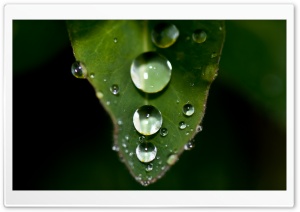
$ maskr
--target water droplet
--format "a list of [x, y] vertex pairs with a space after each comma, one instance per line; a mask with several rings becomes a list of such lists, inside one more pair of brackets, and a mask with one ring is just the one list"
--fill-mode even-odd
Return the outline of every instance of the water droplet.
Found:
[[207, 37], [207, 36], [206, 32], [200, 29], [196, 30], [195, 30], [192, 36], [193, 37], [193, 41], [197, 43], [202, 43], [206, 41]]
[[[130, 71], [132, 80], [136, 87], [141, 90], [147, 93], [156, 93], [160, 91], [169, 83], [171, 76], [172, 67], [170, 62], [163, 56], [155, 52], [147, 52], [141, 54], [132, 62]], [[157, 67], [154, 69], [148, 67], [150, 66]]]
[[110, 101], [107, 101], [106, 104], [109, 105], [110, 105]]
[[153, 164], [151, 163], [147, 165], [146, 170], [148, 172], [152, 171], [153, 167]]
[[203, 126], [198, 125], [196, 129], [196, 132], [201, 132], [203, 128], [201, 127]]
[[141, 143], [145, 142], [145, 136], [140, 136], [139, 139], [140, 144]]
[[167, 164], [172, 165], [176, 164], [175, 163], [178, 159], [178, 155], [177, 154], [173, 154], [169, 156], [167, 160]]
[[185, 104], [183, 107], [183, 112], [186, 116], [190, 116], [193, 115], [195, 110], [194, 109], [193, 105], [189, 104]]
[[161, 159], [159, 158], [161, 157], [157, 156], [157, 160]]
[[190, 37], [188, 36], [187, 35], [186, 40], [190, 40]]
[[221, 31], [224, 29], [220, 26], [219, 29]]
[[129, 155], [131, 157], [135, 154], [132, 152], [130, 152]]
[[114, 38], [114, 43], [117, 43], [118, 41], [118, 39], [116, 38]]
[[218, 56], [219, 55], [215, 52], [214, 51], [211, 55], [211, 58], [214, 58]]
[[144, 135], [151, 135], [157, 132], [161, 127], [163, 122], [161, 112], [154, 107], [150, 105], [145, 105], [136, 110], [133, 116], [133, 123], [136, 130], [140, 133]]
[[136, 154], [138, 158], [141, 162], [147, 163], [150, 162], [155, 159], [157, 151], [157, 149], [155, 145], [149, 142], [145, 142], [138, 145], [136, 149]]
[[185, 129], [186, 127], [186, 123], [182, 121], [182, 122], [179, 123], [179, 128], [181, 129]]
[[164, 137], [165, 136], [168, 134], [168, 130], [165, 128], [161, 128], [160, 131], [160, 135]]
[[166, 147], [168, 147], [167, 143], [165, 146]]
[[176, 103], [179, 104], [179, 100], [177, 100]]
[[127, 148], [127, 145], [124, 143], [121, 145], [125, 148]]
[[103, 99], [103, 93], [99, 91], [97, 92], [96, 93], [97, 98], [101, 99], [102, 97]]
[[184, 149], [186, 150], [190, 150], [195, 147], [195, 143], [194, 140], [189, 141], [186, 145], [185, 143]]
[[142, 184], [140, 185], [147, 186], [151, 183], [148, 181], [141, 181], [140, 183]]
[[117, 122], [119, 126], [123, 124], [122, 120], [120, 118]]
[[108, 80], [104, 79], [102, 80], [105, 82]]
[[152, 176], [150, 176], [147, 178], [150, 182], [152, 180]]
[[126, 140], [129, 140], [129, 136], [127, 134], [125, 137]]
[[119, 150], [119, 146], [117, 145], [113, 145], [112, 150], [118, 152]]
[[189, 135], [189, 132], [186, 132], [186, 135]]
[[90, 78], [94, 79], [92, 78], [95, 78], [95, 74], [94, 73], [90, 73], [89, 77], [90, 75]]
[[112, 94], [117, 95], [119, 92], [119, 86], [115, 84], [113, 84], [110, 88], [110, 92], [111, 90]]
[[192, 83], [191, 81], [190, 86], [193, 87], [194, 85], [193, 81]]
[[159, 161], [158, 164], [161, 165], [162, 163], [162, 161]]
[[159, 23], [161, 24], [157, 24], [152, 31], [152, 41], [156, 46], [161, 48], [165, 48], [169, 47], [174, 44], [179, 36], [179, 31], [175, 25], [168, 23]]
[[85, 79], [87, 75], [87, 71], [81, 62], [77, 61], [73, 63], [71, 67], [71, 71], [72, 73], [76, 78]]
[[125, 153], [128, 153], [130, 151], [127, 149], [125, 149]]
[[165, 168], [165, 166], [163, 166], [162, 165], [161, 170], [164, 170]]

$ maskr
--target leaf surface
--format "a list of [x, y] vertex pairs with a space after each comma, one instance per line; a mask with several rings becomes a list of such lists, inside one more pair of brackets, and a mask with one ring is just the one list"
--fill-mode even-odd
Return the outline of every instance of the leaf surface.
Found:
[[[91, 20], [79, 21], [67, 21], [69, 35], [76, 60], [81, 62], [87, 70], [87, 78], [94, 88], [96, 95], [113, 120], [114, 126], [114, 149], [118, 149], [118, 155], [136, 180], [145, 186], [156, 181], [177, 161], [179, 156], [185, 149], [186, 143], [193, 147], [193, 139], [198, 130], [204, 115], [210, 85], [217, 75], [220, 57], [225, 36], [224, 21], [202, 21], [180, 20], [167, 21], [153, 20], [149, 21], [117, 20], [105, 21]], [[143, 92], [134, 86], [130, 73], [132, 61], [141, 54], [153, 50], [168, 59], [172, 66], [172, 73], [170, 82], [162, 91], [152, 94]], [[162, 128], [166, 128], [169, 133], [165, 136], [161, 136], [159, 131], [153, 135], [146, 137], [146, 141], [154, 144], [157, 149], [156, 159], [148, 163], [143, 163], [137, 158], [136, 149], [140, 143], [139, 139], [141, 135], [136, 130], [133, 123], [133, 113], [143, 105], [152, 105], [161, 112], [163, 121]], [[167, 48], [160, 48], [154, 45], [151, 39], [152, 30], [161, 22], [174, 24], [178, 29], [180, 33], [178, 38], [174, 44]], [[192, 33], [199, 29], [205, 31], [207, 35], [205, 42], [199, 44], [193, 40]], [[195, 110], [194, 115], [186, 116], [183, 112], [183, 106], [188, 103], [193, 105]], [[112, 85], [118, 85], [119, 93], [115, 96], [111, 91]], [[187, 126], [184, 130], [179, 128], [179, 122], [185, 122]]]

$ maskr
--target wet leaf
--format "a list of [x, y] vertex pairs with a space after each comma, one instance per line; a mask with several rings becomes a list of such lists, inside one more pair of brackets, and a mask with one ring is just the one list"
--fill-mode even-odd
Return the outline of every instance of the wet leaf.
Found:
[[[81, 62], [87, 71], [87, 78], [94, 88], [96, 95], [113, 120], [114, 126], [114, 149], [118, 151], [119, 156], [135, 179], [143, 185], [148, 185], [163, 176], [168, 169], [178, 161], [178, 157], [185, 150], [185, 146], [196, 135], [204, 115], [209, 88], [211, 84], [217, 75], [218, 67], [225, 35], [224, 21], [161, 21], [157, 20], [149, 21], [98, 21], [67, 21], [69, 35], [76, 60]], [[168, 60], [172, 67], [172, 75], [169, 83], [162, 91], [155, 93], [145, 93], [137, 88], [131, 78], [130, 70], [133, 61], [141, 54], [150, 51], [157, 52]], [[159, 131], [153, 135], [145, 137], [145, 141], [154, 144], [157, 150], [157, 155], [153, 161], [146, 163], [141, 162], [136, 155], [136, 150], [141, 136], [134, 127], [133, 118], [135, 111], [143, 105], [152, 105], [162, 113], [162, 128], [167, 128], [167, 136], [162, 136]], [[152, 30], [157, 28], [160, 23], [174, 24], [179, 31], [179, 35], [174, 44], [158, 47], [152, 42], [151, 37]], [[188, 116], [183, 113], [183, 106], [190, 103], [194, 108], [194, 113]], [[180, 129], [180, 121], [187, 125], [184, 129]], [[206, 39], [203, 39], [203, 33], [199, 34], [202, 29], [206, 34]], [[194, 32], [199, 33], [193, 37]]]

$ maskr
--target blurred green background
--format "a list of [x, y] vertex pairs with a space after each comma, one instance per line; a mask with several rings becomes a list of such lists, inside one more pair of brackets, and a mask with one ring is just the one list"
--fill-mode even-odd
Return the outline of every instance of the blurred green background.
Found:
[[72, 76], [70, 66], [75, 61], [64, 21], [29, 21], [22, 20], [13, 22], [13, 190], [20, 190], [286, 190], [286, 21], [276, 20], [236, 20], [226, 21], [226, 38], [220, 63], [219, 75], [211, 87], [206, 113], [203, 122], [203, 131], [196, 136], [196, 147], [190, 151], [186, 151], [164, 177], [148, 187], [144, 187], [137, 183], [112, 149], [112, 122], [100, 104], [91, 85], [85, 80], [79, 80]]

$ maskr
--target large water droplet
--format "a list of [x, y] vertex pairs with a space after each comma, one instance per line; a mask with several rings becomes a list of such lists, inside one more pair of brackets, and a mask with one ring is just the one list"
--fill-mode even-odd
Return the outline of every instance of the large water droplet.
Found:
[[179, 123], [179, 128], [181, 129], [185, 129], [186, 127], [186, 123], [182, 121], [182, 122]]
[[76, 78], [85, 79], [87, 75], [87, 71], [81, 62], [77, 61], [73, 63], [71, 67], [71, 71], [72, 73]]
[[111, 94], [117, 95], [119, 92], [119, 86], [117, 84], [113, 84], [110, 88], [110, 91], [113, 93]]
[[141, 162], [147, 163], [150, 162], [155, 159], [157, 151], [157, 149], [155, 145], [149, 142], [145, 142], [138, 145], [136, 149], [136, 154], [138, 158]]
[[147, 165], [146, 170], [148, 172], [152, 171], [153, 169], [153, 164], [151, 163]]
[[169, 156], [167, 160], [167, 164], [172, 165], [176, 164], [175, 163], [178, 159], [178, 155], [177, 154], [173, 154]]
[[136, 110], [133, 116], [133, 123], [135, 127], [138, 132], [144, 135], [151, 135], [155, 133], [161, 128], [162, 124], [162, 117], [161, 112], [154, 107], [154, 106], [149, 105], [145, 105]]
[[183, 107], [183, 112], [186, 116], [190, 116], [193, 115], [194, 111], [194, 109], [193, 105], [189, 104], [185, 104]]
[[206, 32], [200, 29], [196, 30], [195, 30], [192, 36], [194, 41], [197, 43], [202, 43], [206, 41], [207, 36]]
[[175, 25], [168, 23], [161, 23], [157, 25], [156, 25], [153, 30], [152, 33], [152, 40], [154, 44], [158, 47], [162, 48], [166, 48], [169, 47], [174, 44], [179, 36], [179, 31]]
[[146, 52], [138, 56], [133, 62], [131, 66], [131, 77], [133, 82], [137, 88], [147, 93], [155, 93], [160, 91], [169, 83], [171, 76], [172, 67], [170, 62], [163, 56], [155, 52]]
[[165, 136], [168, 134], [168, 130], [165, 128], [161, 128], [160, 133], [160, 135], [164, 137]]

